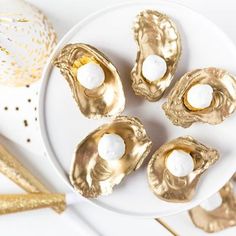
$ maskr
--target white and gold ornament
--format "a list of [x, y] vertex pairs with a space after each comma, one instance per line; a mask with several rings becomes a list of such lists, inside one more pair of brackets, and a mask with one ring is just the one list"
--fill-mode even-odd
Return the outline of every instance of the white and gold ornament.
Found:
[[57, 38], [56, 34], [52, 26], [48, 21], [46, 17], [42, 12], [32, 5], [22, 0], [0, 0], [1, 9], [0, 14], [0, 69], [0, 84], [11, 86], [24, 86], [36, 81], [41, 78], [42, 70], [48, 57], [56, 44]]

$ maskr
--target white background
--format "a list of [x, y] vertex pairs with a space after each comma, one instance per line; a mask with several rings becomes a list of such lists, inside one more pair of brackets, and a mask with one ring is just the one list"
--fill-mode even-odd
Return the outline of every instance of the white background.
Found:
[[[128, 235], [146, 235], [150, 236], [159, 235], [170, 235], [160, 226], [153, 220], [139, 220], [113, 214], [100, 209], [95, 208], [86, 203], [80, 206], [80, 216], [73, 214], [73, 210], [69, 209], [67, 212], [60, 216], [57, 215], [50, 209], [5, 216], [1, 216], [0, 221], [0, 235], [8, 236], [17, 235], [50, 235], [65, 236], [63, 235], [77, 236], [84, 235], [83, 230], [78, 223], [78, 216], [84, 219], [101, 235], [109, 236]], [[93, 12], [103, 8], [124, 1], [114, 0], [52, 0], [48, 1], [44, 0], [30, 0], [38, 7], [49, 17], [58, 33], [60, 38], [75, 24], [84, 17]], [[206, 16], [214, 22], [234, 41], [236, 41], [236, 4], [235, 0], [226, 0], [222, 1], [212, 0], [185, 0], [180, 1], [176, 1], [193, 9]], [[22, 155], [21, 158], [31, 168], [39, 173], [60, 191], [67, 191], [63, 186], [58, 185], [56, 174], [48, 164], [46, 160], [41, 153], [33, 154], [21, 148], [19, 149], [18, 145], [14, 145]], [[168, 217], [164, 219], [173, 228], [181, 235], [205, 235], [203, 232], [195, 228], [191, 223], [186, 213], [176, 216]], [[21, 191], [8, 181], [8, 180], [1, 176], [0, 181], [2, 193], [11, 193]], [[236, 235], [236, 229], [233, 228], [216, 235]], [[37, 150], [41, 150], [41, 144], [37, 143]], [[14, 121], [9, 119], [9, 125]], [[2, 100], [1, 93], [0, 100]], [[0, 132], [2, 127], [0, 125]]]

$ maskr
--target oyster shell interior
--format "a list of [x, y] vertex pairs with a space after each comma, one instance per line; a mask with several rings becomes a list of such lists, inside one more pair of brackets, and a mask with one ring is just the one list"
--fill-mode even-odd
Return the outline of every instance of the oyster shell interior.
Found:
[[219, 192], [221, 196], [222, 200], [222, 202], [220, 206], [215, 209], [211, 211], [207, 211], [200, 206], [198, 206], [190, 210], [189, 213], [190, 217], [192, 221], [195, 225], [196, 227], [200, 228], [206, 232], [211, 233], [217, 232], [225, 229], [229, 227], [236, 226], [236, 192], [235, 194], [233, 185], [236, 184], [236, 180], [234, 176]]
[[[218, 160], [219, 156], [218, 152], [215, 149], [209, 148], [200, 143], [189, 136], [184, 137], [180, 137], [169, 142], [161, 146], [154, 154], [149, 162], [147, 170], [148, 172], [148, 178], [149, 184], [154, 194], [159, 198], [166, 201], [173, 202], [185, 202], [190, 201], [193, 197], [195, 193], [200, 176], [213, 164]], [[194, 169], [191, 173], [186, 176], [180, 177], [175, 176], [170, 173], [166, 166], [166, 161], [168, 156], [170, 152], [177, 149], [182, 150], [190, 154], [193, 159], [194, 163]]]
[[[134, 36], [138, 46], [138, 50], [136, 60], [134, 67], [131, 72], [132, 86], [135, 93], [139, 95], [143, 96], [150, 101], [157, 101], [163, 94], [166, 88], [170, 85], [172, 78], [177, 66], [181, 53], [181, 45], [180, 36], [176, 27], [173, 21], [166, 15], [156, 11], [152, 10], [146, 10], [139, 13], [137, 17], [136, 21], [134, 25]], [[166, 72], [163, 77], [152, 82], [149, 82], [143, 75], [142, 71], [143, 61], [150, 55], [157, 55], [164, 59], [166, 63], [167, 68]]]
[[[192, 125], [193, 123], [198, 122], [208, 123], [213, 125], [221, 123], [225, 118], [229, 116], [235, 111], [236, 107], [236, 78], [223, 69], [216, 68], [210, 67], [212, 68], [199, 69], [186, 73], [175, 85], [169, 95], [167, 102], [163, 104], [163, 109], [167, 117], [171, 120], [174, 125], [181, 126], [186, 128]], [[210, 85], [213, 89], [213, 98], [210, 106], [204, 109], [199, 109], [191, 108], [186, 98], [186, 95], [190, 88], [197, 84], [206, 84]]]
[[[121, 116], [116, 118], [113, 122], [103, 125], [87, 136], [76, 148], [75, 156], [70, 174], [70, 180], [75, 189], [81, 194], [86, 197], [93, 198], [97, 197], [100, 195], [106, 195], [111, 193], [114, 185], [119, 184], [122, 179], [127, 175], [139, 168], [143, 161], [150, 151], [151, 147], [151, 142], [146, 133], [145, 129], [138, 119], [124, 116]], [[125, 154], [118, 160], [107, 161], [101, 158], [98, 153], [98, 142], [104, 134], [109, 134], [114, 133], [122, 137], [126, 145]]]
[[[107, 59], [105, 55], [90, 45], [78, 43], [76, 44], [70, 44], [65, 46], [61, 51], [61, 52], [55, 60], [54, 63], [60, 70], [62, 74], [69, 84], [74, 98], [78, 105], [81, 111], [86, 117], [91, 118], [97, 118], [109, 116], [113, 116], [117, 115], [123, 111], [125, 104], [125, 99], [124, 95], [123, 88], [118, 72], [114, 65]], [[105, 79], [102, 85], [94, 89], [87, 89], [81, 85], [77, 78], [77, 74], [78, 68], [90, 62], [98, 63], [104, 72], [105, 76]]]

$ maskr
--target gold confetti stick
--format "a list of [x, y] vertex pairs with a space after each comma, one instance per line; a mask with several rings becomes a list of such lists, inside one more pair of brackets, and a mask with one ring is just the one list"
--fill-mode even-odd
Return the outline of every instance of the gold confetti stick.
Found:
[[168, 231], [174, 236], [178, 236], [178, 234], [167, 224], [162, 220], [159, 218], [155, 218], [156, 221], [160, 224]]
[[[72, 193], [65, 194], [53, 193], [32, 193], [30, 194], [8, 194], [0, 195], [0, 215], [10, 214], [11, 213], [15, 213], [32, 210], [50, 207], [56, 207], [60, 206], [62, 209], [62, 205], [65, 211], [67, 205], [69, 205], [84, 201], [84, 198]], [[174, 236], [178, 236], [178, 234], [168, 225], [160, 219], [156, 218], [155, 220], [159, 223]], [[98, 235], [82, 221], [81, 220], [80, 224], [82, 223], [85, 228], [86, 226], [86, 230], [93, 233], [93, 235]]]
[[[31, 210], [44, 208], [51, 207], [58, 207], [66, 209], [67, 205], [78, 203], [84, 201], [84, 198], [79, 196], [78, 194], [70, 193], [63, 194], [53, 193], [31, 193], [29, 194], [18, 194], [0, 195], [0, 215], [10, 214], [11, 213], [16, 213]], [[80, 230], [83, 235], [96, 236], [101, 235], [93, 228], [82, 218], [78, 217], [78, 218], [74, 219], [75, 223], [80, 226]]]
[[[30, 173], [30, 171], [25, 168], [14, 156], [9, 153], [7, 149], [0, 144], [0, 172], [6, 176], [26, 191], [30, 193], [50, 193], [50, 191], [34, 176]], [[58, 205], [54, 206], [52, 206], [54, 210], [58, 213], [64, 212], [65, 208], [63, 204], [62, 205], [62, 206]]]
[[31, 193], [29, 194], [18, 194], [0, 195], [0, 215], [19, 212], [36, 209], [50, 207], [60, 207], [60, 209], [64, 208], [65, 210], [66, 206], [65, 194], [47, 193]]
[[51, 207], [59, 207], [64, 210], [66, 209], [67, 205], [75, 204], [78, 203], [82, 202], [86, 199], [85, 198], [74, 193], [64, 193], [66, 194], [58, 193], [31, 193], [27, 194], [4, 194], [0, 195], [0, 215], [1, 215], [20, 212], [37, 209]]

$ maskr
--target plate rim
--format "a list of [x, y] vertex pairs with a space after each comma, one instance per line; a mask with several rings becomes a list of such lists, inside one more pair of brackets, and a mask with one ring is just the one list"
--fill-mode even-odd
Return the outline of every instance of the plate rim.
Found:
[[[141, 218], [154, 218], [158, 215], [153, 213], [148, 214], [146, 213], [142, 214], [129, 211], [118, 210], [111, 207], [105, 206], [96, 202], [96, 199], [89, 199], [84, 197], [74, 189], [72, 185], [69, 183], [68, 178], [63, 169], [63, 168], [57, 160], [57, 155], [54, 153], [52, 145], [51, 145], [47, 130], [47, 126], [45, 120], [44, 104], [46, 92], [47, 85], [50, 79], [49, 75], [53, 67], [52, 62], [58, 51], [73, 37], [75, 30], [81, 27], [88, 22], [92, 20], [102, 14], [107, 12], [118, 8], [137, 4], [142, 5], [156, 4], [158, 8], [158, 4], [174, 6], [181, 8], [186, 11], [191, 12], [195, 15], [203, 19], [209, 23], [215, 30], [221, 32], [222, 36], [226, 39], [232, 48], [236, 51], [236, 46], [233, 42], [231, 38], [218, 26], [213, 22], [206, 16], [194, 10], [187, 6], [175, 1], [167, 2], [164, 0], [150, 0], [146, 2], [138, 1], [132, 1], [115, 4], [113, 4], [105, 8], [95, 11], [79, 21], [67, 31], [63, 37], [59, 41], [53, 51], [50, 55], [44, 67], [41, 78], [40, 82], [41, 82], [40, 86], [38, 104], [38, 109], [39, 127], [40, 137], [42, 141], [44, 149], [44, 153], [47, 159], [52, 167], [63, 182], [71, 191], [75, 193], [94, 206], [115, 213], [123, 215]], [[175, 210], [170, 213], [162, 213], [157, 216], [160, 217], [172, 215], [184, 212], [198, 205], [203, 201], [210, 197], [213, 194], [209, 194], [203, 199], [194, 200], [194, 204], [187, 204], [180, 209], [179, 210]], [[220, 188], [223, 187], [224, 183]], [[229, 180], [231, 176], [230, 174]], [[191, 205], [191, 207], [187, 206]]]

